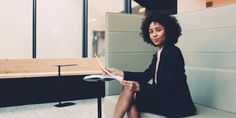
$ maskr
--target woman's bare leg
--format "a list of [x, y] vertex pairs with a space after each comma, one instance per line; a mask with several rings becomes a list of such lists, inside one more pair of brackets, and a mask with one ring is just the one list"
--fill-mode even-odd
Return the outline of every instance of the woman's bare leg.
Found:
[[[123, 118], [124, 114], [130, 109], [130, 111], [132, 107], [130, 106], [134, 106], [131, 104], [133, 104], [134, 94], [134, 92], [123, 88], [121, 92], [115, 108], [115, 110], [113, 118]], [[138, 118], [137, 116], [136, 118]]]
[[140, 114], [137, 109], [136, 105], [133, 103], [131, 107], [129, 108], [127, 112], [128, 118], [140, 118]]

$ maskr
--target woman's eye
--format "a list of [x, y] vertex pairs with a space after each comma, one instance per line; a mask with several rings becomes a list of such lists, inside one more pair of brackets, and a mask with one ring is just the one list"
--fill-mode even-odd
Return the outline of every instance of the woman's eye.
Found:
[[160, 32], [162, 30], [159, 28], [157, 28], [156, 31]]

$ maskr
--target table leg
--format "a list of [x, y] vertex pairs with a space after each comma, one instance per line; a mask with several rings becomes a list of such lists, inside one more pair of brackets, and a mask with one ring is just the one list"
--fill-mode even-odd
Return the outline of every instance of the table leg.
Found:
[[98, 118], [102, 118], [102, 108], [101, 97], [98, 97], [97, 100], [97, 106], [98, 114]]

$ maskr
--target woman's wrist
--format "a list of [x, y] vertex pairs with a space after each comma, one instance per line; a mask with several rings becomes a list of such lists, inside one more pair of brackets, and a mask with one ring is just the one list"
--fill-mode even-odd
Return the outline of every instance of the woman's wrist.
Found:
[[120, 69], [120, 76], [124, 77], [124, 71], [121, 71]]

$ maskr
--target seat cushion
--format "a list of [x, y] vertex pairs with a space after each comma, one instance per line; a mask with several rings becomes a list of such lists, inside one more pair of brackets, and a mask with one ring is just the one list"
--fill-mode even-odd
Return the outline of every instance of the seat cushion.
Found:
[[[221, 110], [209, 107], [197, 104], [195, 104], [195, 105], [197, 109], [197, 114], [193, 116], [185, 117], [186, 118], [236, 118], [236, 114], [229, 112], [228, 112]], [[112, 118], [113, 116], [114, 111], [115, 107], [117, 101], [119, 96], [118, 95], [114, 95], [112, 96], [107, 96], [105, 97], [103, 102], [104, 108], [103, 110], [106, 117], [107, 118]], [[163, 116], [150, 113], [141, 113], [141, 118], [166, 118]], [[124, 117], [127, 118], [127, 116]]]

